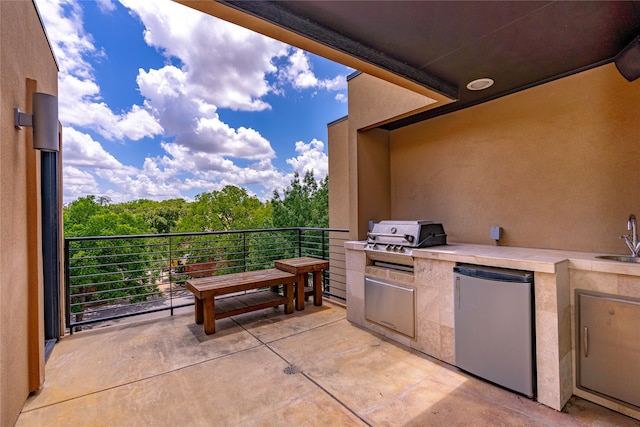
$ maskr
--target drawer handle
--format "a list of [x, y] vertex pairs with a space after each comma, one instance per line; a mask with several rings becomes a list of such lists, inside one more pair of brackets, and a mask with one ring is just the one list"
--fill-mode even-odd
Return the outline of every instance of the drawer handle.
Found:
[[583, 350], [585, 358], [588, 358], [588, 347], [589, 333], [588, 326], [584, 326], [583, 335]]
[[397, 330], [397, 328], [393, 323], [382, 320], [380, 320], [379, 323], [383, 324], [395, 330]]

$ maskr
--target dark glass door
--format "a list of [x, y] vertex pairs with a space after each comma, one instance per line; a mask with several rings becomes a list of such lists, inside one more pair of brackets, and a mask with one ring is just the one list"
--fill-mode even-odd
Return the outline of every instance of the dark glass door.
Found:
[[60, 336], [60, 247], [59, 243], [61, 238], [59, 207], [58, 152], [41, 152], [41, 192], [42, 214], [42, 244], [44, 291], [44, 322], [45, 344], [45, 358], [47, 358]]

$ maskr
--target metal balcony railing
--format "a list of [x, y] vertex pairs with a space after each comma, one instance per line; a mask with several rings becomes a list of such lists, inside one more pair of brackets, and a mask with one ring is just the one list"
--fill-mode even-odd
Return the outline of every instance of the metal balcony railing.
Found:
[[321, 228], [282, 228], [275, 229], [147, 235], [66, 238], [64, 247], [65, 273], [66, 326], [71, 334], [83, 325], [165, 310], [170, 311], [193, 304], [193, 295], [185, 289], [185, 281], [192, 278], [272, 268], [274, 260], [303, 256], [312, 256], [330, 261], [330, 270], [323, 273], [323, 292], [326, 297], [344, 301], [346, 297], [346, 274], [343, 242], [347, 240], [348, 230]]

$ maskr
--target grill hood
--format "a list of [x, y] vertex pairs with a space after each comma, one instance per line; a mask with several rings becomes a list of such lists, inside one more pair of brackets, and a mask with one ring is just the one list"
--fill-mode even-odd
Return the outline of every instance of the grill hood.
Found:
[[442, 224], [424, 220], [385, 220], [374, 224], [373, 228], [368, 234], [367, 242], [372, 246], [386, 246], [410, 248], [419, 248], [446, 244], [446, 235]]

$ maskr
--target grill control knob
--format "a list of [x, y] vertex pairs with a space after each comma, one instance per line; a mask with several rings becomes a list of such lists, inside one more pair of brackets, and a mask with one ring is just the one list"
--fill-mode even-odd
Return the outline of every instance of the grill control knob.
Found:
[[387, 250], [385, 251], [391, 251], [392, 249], [392, 245], [387, 245], [385, 249]]
[[398, 252], [402, 253], [406, 251], [405, 250], [404, 247], [400, 246], [398, 250]]

